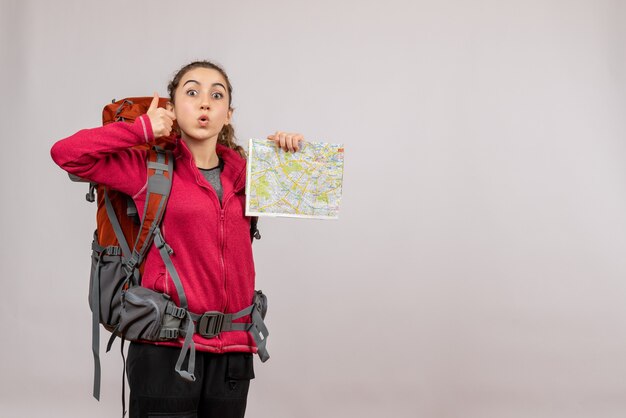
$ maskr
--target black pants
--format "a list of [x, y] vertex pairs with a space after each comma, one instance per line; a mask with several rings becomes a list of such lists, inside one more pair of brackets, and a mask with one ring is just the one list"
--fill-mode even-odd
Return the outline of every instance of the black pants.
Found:
[[175, 364], [180, 352], [179, 348], [137, 343], [130, 343], [127, 362], [127, 372], [130, 388], [130, 418], [150, 418], [154, 417], [165, 418], [244, 418], [250, 381], [254, 377], [252, 353], [237, 353], [215, 354], [196, 351], [195, 382], [189, 382], [181, 378], [174, 370]]

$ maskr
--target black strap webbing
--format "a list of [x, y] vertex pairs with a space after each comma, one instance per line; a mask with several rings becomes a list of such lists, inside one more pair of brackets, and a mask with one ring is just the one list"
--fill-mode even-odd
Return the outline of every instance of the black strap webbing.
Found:
[[91, 302], [92, 312], [92, 350], [94, 361], [94, 374], [93, 395], [95, 399], [99, 400], [100, 396], [101, 368], [99, 353], [99, 346], [100, 342], [99, 335], [100, 299], [99, 288], [100, 290], [100, 264], [102, 253], [100, 253], [98, 257], [92, 291], [92, 298]]

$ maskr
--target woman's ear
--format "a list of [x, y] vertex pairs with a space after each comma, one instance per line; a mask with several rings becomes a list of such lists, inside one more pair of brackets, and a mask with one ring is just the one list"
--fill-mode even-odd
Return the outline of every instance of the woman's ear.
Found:
[[169, 111], [173, 111], [174, 109], [174, 107], [171, 101], [168, 101], [166, 104], [166, 109]]

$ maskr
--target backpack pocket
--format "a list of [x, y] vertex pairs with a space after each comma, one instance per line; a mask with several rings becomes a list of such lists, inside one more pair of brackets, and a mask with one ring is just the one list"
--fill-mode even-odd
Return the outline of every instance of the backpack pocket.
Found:
[[121, 307], [121, 297], [123, 289], [127, 286], [127, 279], [122, 260], [121, 251], [119, 247], [110, 247], [102, 248], [94, 240], [91, 269], [89, 291], [89, 301], [90, 309], [96, 314], [95, 310], [99, 311], [99, 321], [108, 331], [113, 332], [119, 322]]
[[133, 341], [139, 340], [158, 341], [178, 338], [181, 322], [186, 316], [185, 310], [176, 307], [167, 294], [156, 292], [150, 289], [139, 286], [135, 286], [123, 292], [119, 326], [118, 330], [125, 339]]

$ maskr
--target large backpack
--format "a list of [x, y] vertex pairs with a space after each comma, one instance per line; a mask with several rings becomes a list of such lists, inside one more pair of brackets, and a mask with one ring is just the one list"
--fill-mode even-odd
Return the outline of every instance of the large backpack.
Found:
[[[86, 199], [91, 202], [97, 201], [97, 228], [93, 236], [89, 302], [92, 313], [92, 348], [94, 359], [94, 377], [93, 396], [99, 400], [101, 375], [99, 355], [99, 324], [112, 333], [107, 346], [108, 353], [115, 338], [122, 337], [122, 355], [124, 339], [162, 341], [185, 338], [175, 369], [180, 376], [188, 380], [194, 381], [195, 350], [191, 335], [198, 333], [210, 338], [222, 331], [235, 330], [249, 331], [255, 340], [261, 360], [267, 361], [266, 338], [269, 333], [263, 322], [267, 307], [267, 299], [261, 291], [256, 291], [251, 305], [239, 312], [228, 315], [219, 312], [189, 313], [183, 287], [169, 255], [172, 251], [160, 231], [160, 226], [169, 195], [172, 179], [174, 158], [171, 150], [177, 145], [174, 135], [170, 137], [158, 138], [154, 143], [136, 146], [148, 150], [147, 167], [148, 184], [145, 208], [141, 217], [131, 197], [118, 191], [90, 182]], [[140, 286], [144, 258], [152, 242], [156, 245], [175, 285], [181, 306], [176, 306], [169, 296]], [[148, 110], [153, 97], [135, 97], [118, 101], [114, 100], [103, 109], [103, 124], [121, 121], [131, 123]], [[251, 239], [260, 237], [257, 227], [257, 217], [251, 220]], [[252, 318], [252, 323], [231, 323], [247, 314]], [[186, 371], [181, 367], [187, 354], [189, 358]], [[163, 98], [159, 100], [159, 107], [164, 107], [168, 100]], [[79, 177], [69, 174], [73, 181], [85, 181]], [[155, 316], [161, 319], [155, 322]]]

